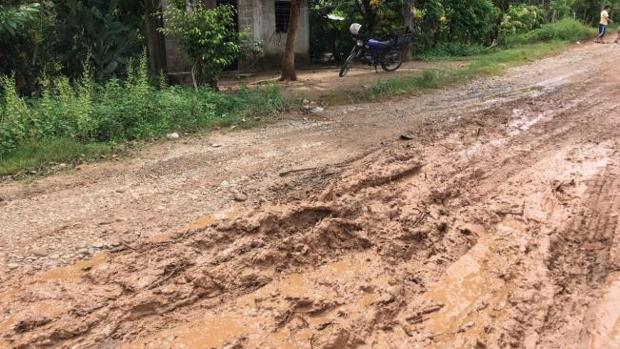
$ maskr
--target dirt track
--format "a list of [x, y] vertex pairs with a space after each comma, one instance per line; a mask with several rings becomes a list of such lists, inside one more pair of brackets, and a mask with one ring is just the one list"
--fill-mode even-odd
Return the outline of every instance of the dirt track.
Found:
[[[30, 183], [7, 183], [0, 185], [0, 261], [0, 347], [21, 348], [322, 348], [620, 348], [620, 244], [618, 223], [620, 208], [620, 111], [620, 77], [615, 73], [620, 47], [586, 45], [494, 78], [406, 100], [328, 109], [322, 122], [291, 120], [263, 129], [193, 139], [151, 147], [131, 161], [90, 165], [73, 174], [62, 174]], [[399, 140], [400, 134], [408, 134], [413, 140]], [[86, 259], [68, 266], [79, 255]]]

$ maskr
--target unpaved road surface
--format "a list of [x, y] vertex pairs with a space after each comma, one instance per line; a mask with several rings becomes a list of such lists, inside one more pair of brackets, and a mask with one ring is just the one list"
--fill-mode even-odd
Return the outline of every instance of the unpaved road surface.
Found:
[[294, 118], [262, 129], [206, 136], [151, 147], [132, 160], [84, 166], [79, 172], [54, 175], [31, 183], [7, 183], [0, 185], [0, 348], [270, 348], [274, 349], [423, 348], [620, 348], [620, 244], [618, 223], [620, 208], [620, 77], [616, 72], [620, 48], [608, 45], [584, 45], [547, 59], [509, 71], [505, 76], [471, 83], [409, 99], [328, 109], [318, 122]]
[[[404, 63], [398, 71], [390, 73], [385, 72], [380, 69], [376, 71], [371, 67], [360, 64], [356, 65], [350, 70], [345, 79], [337, 78], [341, 67], [331, 67], [302, 70], [298, 72], [298, 81], [282, 83], [283, 87], [283, 93], [289, 98], [301, 98], [315, 100], [332, 95], [344, 90], [357, 90], [364, 86], [371, 86], [378, 81], [399, 77], [420, 76], [426, 69], [436, 69], [455, 68], [468, 64], [464, 61], [413, 61]], [[243, 86], [254, 87], [278, 82], [281, 73], [272, 71], [258, 73], [250, 77], [241, 79], [224, 78], [220, 83], [220, 87], [225, 90], [236, 90]]]

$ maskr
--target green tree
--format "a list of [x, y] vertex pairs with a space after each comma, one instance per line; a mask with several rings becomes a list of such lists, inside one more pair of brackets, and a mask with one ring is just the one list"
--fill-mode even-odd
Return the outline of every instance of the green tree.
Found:
[[119, 0], [113, 0], [98, 6], [94, 3], [89, 6], [88, 1], [74, 0], [68, 0], [56, 7], [58, 12], [56, 27], [58, 42], [56, 48], [64, 63], [64, 72], [69, 76], [75, 78], [81, 74], [84, 61], [88, 59], [92, 60], [95, 78], [101, 81], [123, 72], [130, 58], [139, 54], [141, 47], [138, 39], [139, 29], [134, 23], [128, 23], [120, 18], [120, 9]]
[[214, 89], [218, 89], [217, 81], [219, 76], [241, 53], [240, 36], [235, 32], [234, 13], [234, 8], [226, 5], [210, 9], [200, 2], [196, 2], [192, 9], [185, 6], [169, 6], [164, 11], [165, 27], [160, 29], [164, 34], [175, 37], [185, 50], [192, 63], [192, 79], [195, 87], [207, 83]]
[[30, 4], [23, 4], [19, 6], [14, 6], [0, 5], [0, 37], [4, 39], [10, 39], [14, 38], [22, 32], [23, 32], [26, 25], [35, 20], [36, 16], [39, 12], [40, 7], [40, 3], [32, 3]]
[[55, 15], [53, 3], [49, 1], [32, 2], [26, 1], [6, 1], [0, 7], [0, 75], [13, 75], [17, 86], [17, 90], [21, 92], [30, 93], [36, 90], [37, 82], [42, 72], [55, 70], [56, 61], [51, 53], [54, 45], [54, 29]]
[[446, 13], [448, 30], [447, 35], [448, 40], [464, 43], [488, 43], [492, 38], [492, 32], [495, 20], [499, 14], [499, 10], [494, 5], [491, 0], [471, 0], [466, 2], [461, 0], [442, 0]]

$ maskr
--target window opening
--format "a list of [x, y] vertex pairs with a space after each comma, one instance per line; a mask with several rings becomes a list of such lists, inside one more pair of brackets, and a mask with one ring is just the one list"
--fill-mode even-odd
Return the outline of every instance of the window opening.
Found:
[[287, 33], [288, 29], [290, 14], [290, 1], [275, 1], [275, 15], [276, 33]]

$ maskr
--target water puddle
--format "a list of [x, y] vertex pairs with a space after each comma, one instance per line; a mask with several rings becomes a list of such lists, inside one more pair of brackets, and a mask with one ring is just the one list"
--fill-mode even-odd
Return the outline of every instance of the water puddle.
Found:
[[106, 251], [96, 254], [92, 259], [78, 261], [74, 264], [69, 266], [50, 270], [43, 273], [38, 278], [43, 281], [79, 281], [86, 271], [96, 268], [107, 262], [110, 256], [109, 252]]
[[[330, 322], [336, 315], [336, 308], [348, 313], [363, 312], [375, 303], [376, 296], [371, 292], [358, 291], [360, 280], [367, 277], [368, 259], [367, 255], [361, 254], [319, 267], [315, 270], [301, 273], [292, 273], [252, 293], [240, 297], [218, 314], [210, 314], [190, 321], [185, 325], [160, 332], [137, 341], [120, 347], [124, 349], [140, 349], [168, 347], [191, 349], [221, 348], [229, 344], [241, 343], [248, 347], [266, 349], [310, 349], [312, 336], [316, 332], [316, 328]], [[325, 301], [338, 297], [346, 297], [349, 302], [333, 307], [319, 308], [316, 313], [303, 309], [291, 308], [298, 300], [320, 305]], [[285, 314], [290, 310], [289, 319], [282, 324], [282, 319], [276, 314]], [[301, 321], [304, 325], [287, 327], [287, 322]], [[332, 285], [338, 285], [337, 291]]]
[[162, 334], [157, 344], [140, 342], [125, 345], [120, 347], [126, 349], [151, 348], [163, 347], [178, 348], [219, 348], [230, 343], [231, 339], [238, 338], [246, 331], [247, 322], [245, 324], [243, 318], [229, 314], [225, 314], [220, 316], [206, 318], [199, 324], [192, 324], [185, 326], [179, 327], [172, 331], [167, 331]]
[[429, 299], [435, 304], [443, 305], [441, 310], [431, 315], [426, 323], [426, 327], [435, 334], [439, 335], [456, 332], [463, 321], [483, 295], [487, 293], [494, 287], [498, 286], [483, 269], [482, 261], [491, 253], [487, 241], [481, 239], [471, 251], [449, 267], [444, 278], [436, 284], [428, 294]]
[[208, 215], [199, 219], [195, 222], [188, 226], [186, 230], [190, 232], [195, 232], [202, 231], [206, 229], [216, 221], [216, 217], [212, 215]]
[[480, 231], [478, 243], [467, 253], [449, 267], [442, 279], [433, 286], [426, 296], [429, 303], [440, 306], [440, 310], [429, 315], [424, 323], [424, 327], [433, 335], [435, 342], [432, 347], [436, 348], [453, 347], [467, 347], [478, 338], [482, 336], [484, 324], [479, 320], [489, 312], [507, 299], [511, 286], [497, 276], [497, 272], [500, 266], [511, 262], [500, 252], [498, 242], [495, 238], [507, 233], [517, 234], [525, 229], [523, 223], [511, 219], [507, 219], [498, 225], [493, 237], [485, 235], [484, 231]]
[[548, 111], [543, 113], [539, 113], [535, 115], [530, 115], [519, 109], [514, 109], [512, 114], [518, 118], [509, 123], [508, 127], [513, 130], [508, 134], [511, 136], [516, 136], [523, 132], [528, 130], [532, 127], [538, 124], [543, 121], [551, 120], [550, 114], [552, 114], [552, 111]]

